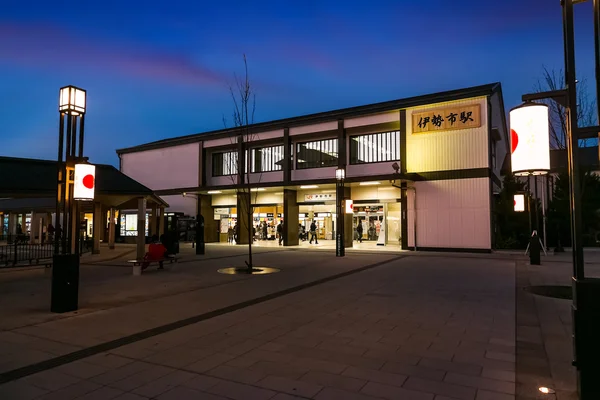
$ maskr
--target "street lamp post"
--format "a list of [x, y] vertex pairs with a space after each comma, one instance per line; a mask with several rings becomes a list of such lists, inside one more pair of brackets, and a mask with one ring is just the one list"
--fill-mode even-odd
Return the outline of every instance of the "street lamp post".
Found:
[[344, 204], [344, 190], [345, 168], [337, 168], [336, 171], [336, 229], [336, 256], [341, 257], [345, 256], [344, 235], [344, 215], [345, 211]]
[[86, 108], [86, 91], [73, 86], [67, 86], [60, 89], [59, 96], [59, 131], [57, 169], [57, 181], [56, 214], [56, 232], [54, 246], [52, 277], [51, 311], [58, 313], [78, 310], [79, 260], [79, 207], [78, 200], [93, 200], [95, 184], [95, 170], [94, 166], [87, 164], [87, 159], [83, 157], [84, 135], [84, 127]]
[[[582, 229], [580, 171], [578, 159], [578, 140], [589, 138], [597, 138], [600, 132], [600, 126], [579, 127], [577, 117], [577, 102], [575, 56], [574, 15], [573, 5], [587, 0], [561, 0], [563, 23], [563, 39], [565, 63], [565, 89], [522, 95], [523, 101], [532, 101], [546, 99], [552, 99], [565, 108], [567, 117], [566, 130], [566, 138], [568, 161], [570, 213], [573, 265], [573, 302], [572, 306], [574, 357], [573, 365], [578, 369], [578, 391], [581, 400], [600, 399], [600, 386], [596, 383], [600, 351], [600, 280], [596, 278], [586, 278], [584, 271], [584, 258], [582, 240]], [[596, 86], [597, 97], [600, 98], [600, 0], [593, 0], [593, 9]], [[598, 102], [597, 116], [600, 122], [600, 102]]]

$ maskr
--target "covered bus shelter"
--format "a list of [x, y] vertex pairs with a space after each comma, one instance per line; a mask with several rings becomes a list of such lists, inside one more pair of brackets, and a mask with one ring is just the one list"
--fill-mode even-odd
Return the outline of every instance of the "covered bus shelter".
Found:
[[[0, 240], [5, 240], [20, 234], [29, 236], [30, 243], [41, 243], [48, 238], [47, 226], [55, 221], [57, 185], [57, 161], [7, 157], [0, 157], [0, 236]], [[149, 235], [164, 233], [163, 215], [168, 204], [147, 187], [124, 174], [111, 165], [96, 164], [96, 194], [93, 202], [81, 202], [80, 212], [84, 215], [92, 216], [90, 235], [92, 239], [92, 251], [97, 255], [100, 251], [100, 241], [108, 242], [109, 248], [114, 250], [118, 210], [126, 210], [136, 209], [138, 216], [137, 256], [142, 258], [145, 253], [145, 241], [146, 213], [150, 211], [148, 231]]]

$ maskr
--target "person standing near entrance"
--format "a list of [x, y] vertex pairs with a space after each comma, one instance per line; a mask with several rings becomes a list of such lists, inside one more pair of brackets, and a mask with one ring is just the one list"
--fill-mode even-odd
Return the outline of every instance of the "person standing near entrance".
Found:
[[310, 226], [310, 231], [311, 237], [309, 243], [312, 244], [313, 239], [315, 240], [315, 244], [318, 244], [317, 234], [316, 231], [317, 227], [315, 221], [313, 220]]
[[362, 243], [363, 237], [363, 228], [362, 223], [359, 218], [356, 230], [358, 235], [358, 239], [359, 243]]
[[283, 239], [283, 223], [281, 220], [280, 222], [277, 226], [277, 232], [279, 239], [279, 245], [282, 245]]

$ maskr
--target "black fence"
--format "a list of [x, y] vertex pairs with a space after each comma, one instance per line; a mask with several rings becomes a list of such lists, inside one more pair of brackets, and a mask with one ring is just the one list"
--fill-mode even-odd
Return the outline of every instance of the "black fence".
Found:
[[51, 243], [45, 244], [21, 244], [15, 240], [14, 243], [9, 245], [0, 245], [0, 267], [14, 266], [25, 263], [28, 264], [39, 264], [40, 261], [45, 262], [52, 259], [53, 253], [53, 246]]

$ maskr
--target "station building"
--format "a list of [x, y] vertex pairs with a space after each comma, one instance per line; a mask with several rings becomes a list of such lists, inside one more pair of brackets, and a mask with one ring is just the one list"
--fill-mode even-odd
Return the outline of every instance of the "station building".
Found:
[[[494, 247], [494, 223], [493, 194], [501, 189], [500, 170], [509, 150], [506, 119], [500, 82], [480, 86], [254, 124], [244, 129], [234, 128], [177, 137], [117, 150], [120, 161], [120, 171], [149, 188], [169, 205], [165, 213], [179, 213], [192, 217], [200, 214], [205, 218], [205, 242], [227, 242], [227, 231], [239, 221], [243, 204], [243, 178], [250, 181], [254, 226], [267, 222], [269, 236], [274, 235], [274, 226], [283, 218], [285, 228], [284, 245], [297, 245], [299, 228], [316, 221], [319, 240], [332, 240], [335, 236], [336, 218], [336, 168], [345, 168], [344, 197], [352, 200], [352, 208], [345, 216], [345, 241], [348, 248], [358, 239], [356, 229], [358, 223], [363, 226], [362, 241], [410, 250], [491, 251]], [[242, 227], [239, 242], [245, 244], [249, 240]], [[132, 215], [130, 227], [133, 232], [136, 218]], [[122, 218], [128, 220], [125, 209]]]

